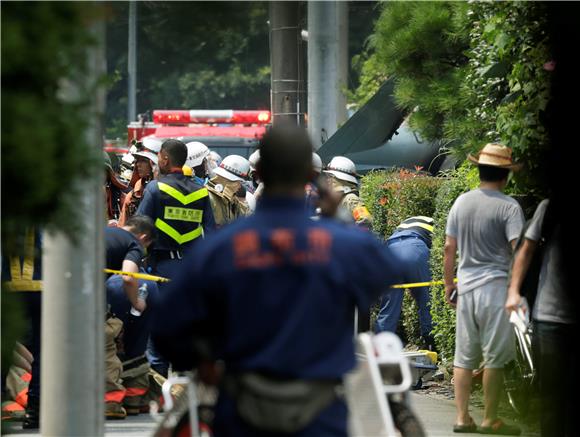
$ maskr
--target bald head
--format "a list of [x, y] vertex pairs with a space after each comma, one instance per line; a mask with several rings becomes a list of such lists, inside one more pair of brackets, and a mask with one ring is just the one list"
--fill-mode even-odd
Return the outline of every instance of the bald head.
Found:
[[312, 172], [312, 146], [306, 130], [292, 126], [278, 126], [272, 128], [263, 138], [259, 146], [260, 154], [260, 159], [257, 164], [257, 171], [266, 188], [270, 190], [282, 191], [303, 190], [304, 186], [310, 179]]

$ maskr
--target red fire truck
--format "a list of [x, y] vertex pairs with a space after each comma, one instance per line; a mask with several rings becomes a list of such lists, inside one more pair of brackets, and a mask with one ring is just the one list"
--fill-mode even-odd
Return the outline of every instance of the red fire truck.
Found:
[[135, 140], [140, 140], [146, 137], [163, 140], [169, 138], [179, 139], [186, 143], [192, 141], [200, 141], [224, 157], [231, 154], [237, 154], [247, 158], [253, 151], [264, 134], [271, 120], [271, 113], [266, 110], [153, 110], [153, 121], [139, 121], [130, 123], [128, 127], [128, 139], [129, 145]]

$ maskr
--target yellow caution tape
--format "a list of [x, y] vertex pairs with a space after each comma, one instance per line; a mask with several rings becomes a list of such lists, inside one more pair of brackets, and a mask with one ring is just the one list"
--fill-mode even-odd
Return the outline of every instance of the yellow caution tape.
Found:
[[139, 279], [148, 280], [158, 282], [170, 282], [170, 279], [158, 276], [142, 273], [128, 272], [116, 270], [109, 269], [105, 268], [104, 271], [106, 273], [129, 276]]
[[[442, 279], [438, 281], [422, 282], [392, 285], [391, 288], [405, 289], [423, 287], [437, 285], [444, 285], [444, 281]], [[453, 283], [457, 283], [457, 278], [455, 278]]]

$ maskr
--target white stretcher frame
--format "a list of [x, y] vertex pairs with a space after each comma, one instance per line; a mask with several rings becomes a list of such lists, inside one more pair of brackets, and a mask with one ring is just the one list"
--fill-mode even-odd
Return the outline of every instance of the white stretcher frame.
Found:
[[[389, 405], [388, 395], [407, 392], [412, 384], [412, 376], [407, 358], [403, 354], [403, 347], [401, 341], [394, 333], [384, 332], [373, 336], [368, 333], [361, 333], [356, 337], [357, 361], [357, 366], [354, 371], [348, 374], [345, 379], [346, 393], [346, 398], [349, 409], [349, 434], [354, 437], [372, 434], [377, 437], [394, 437], [400, 435], [396, 429]], [[385, 384], [381, 374], [381, 366], [400, 373], [401, 379], [398, 384]], [[363, 385], [371, 383], [372, 388], [371, 393], [360, 392], [356, 391]], [[371, 416], [378, 422], [370, 423], [367, 416]], [[357, 396], [364, 395], [363, 399], [357, 398]], [[368, 413], [366, 418], [364, 413]], [[373, 429], [368, 429], [369, 425]]]

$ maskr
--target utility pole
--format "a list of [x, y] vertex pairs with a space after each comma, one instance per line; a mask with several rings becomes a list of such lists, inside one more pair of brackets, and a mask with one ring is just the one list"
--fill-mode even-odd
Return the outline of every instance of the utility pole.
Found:
[[336, 1], [308, 1], [308, 128], [314, 147], [319, 148], [338, 128], [347, 119], [346, 106], [346, 99], [343, 90], [347, 86], [348, 70], [348, 2]]
[[301, 29], [299, 29], [299, 2], [293, 1], [276, 1], [270, 3], [270, 47], [271, 69], [271, 99], [272, 121], [274, 125], [285, 123], [300, 125], [304, 124], [303, 80], [300, 73], [300, 48]]
[[137, 89], [137, 1], [129, 1], [129, 8], [128, 39], [128, 123], [132, 122], [137, 120], [137, 95], [136, 97]]
[[[77, 183], [79, 196], [76, 205], [83, 231], [74, 239], [61, 231], [44, 233], [43, 240], [42, 352], [41, 357], [41, 435], [60, 436], [95, 436], [104, 435], [104, 339], [105, 303], [103, 278], [104, 254], [103, 232], [105, 224], [102, 171], [96, 171]], [[89, 89], [106, 73], [104, 46], [105, 22], [98, 18], [89, 27], [97, 42], [87, 52], [88, 63], [86, 76], [82, 79], [85, 83], [63, 83], [62, 98], [70, 101], [85, 98], [84, 90]], [[86, 131], [86, 141], [94, 147], [96, 156], [102, 157], [102, 127], [101, 120], [106, 96], [101, 86], [93, 97], [90, 111], [90, 123]]]

